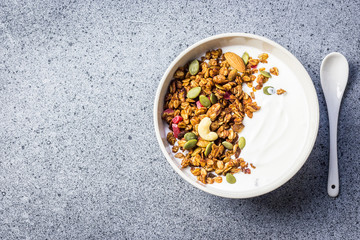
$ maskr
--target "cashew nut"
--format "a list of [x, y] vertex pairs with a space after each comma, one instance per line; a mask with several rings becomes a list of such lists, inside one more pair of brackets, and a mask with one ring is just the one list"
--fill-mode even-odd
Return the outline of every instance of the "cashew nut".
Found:
[[213, 132], [210, 131], [211, 119], [208, 117], [204, 117], [199, 124], [198, 128], [198, 132], [201, 138], [208, 141], [213, 141], [217, 139], [218, 137], [217, 133]]

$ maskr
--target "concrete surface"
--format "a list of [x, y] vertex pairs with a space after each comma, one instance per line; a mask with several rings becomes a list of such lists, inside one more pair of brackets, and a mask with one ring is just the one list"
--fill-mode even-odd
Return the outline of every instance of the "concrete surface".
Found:
[[[358, 1], [199, 1], [178, 1], [174, 2], [156, 1], [12, 1], [5, 0], [0, 3], [0, 234], [3, 239], [360, 239], [360, 163], [359, 158], [360, 148], [359, 92], [360, 6]], [[152, 119], [153, 100], [156, 89], [162, 75], [171, 61], [188, 46], [203, 38], [225, 32], [248, 32], [268, 37], [287, 48], [302, 62], [312, 78], [318, 93], [321, 115], [319, 134], [314, 148], [307, 162], [298, 174], [280, 189], [263, 196], [246, 200], [224, 199], [206, 194], [186, 183], [174, 172], [161, 153], [155, 138]], [[328, 197], [326, 191], [328, 159], [328, 132], [327, 113], [319, 79], [319, 68], [322, 58], [332, 51], [341, 51], [350, 61], [350, 79], [344, 98], [339, 121], [339, 157], [341, 173], [341, 194], [335, 199]]]

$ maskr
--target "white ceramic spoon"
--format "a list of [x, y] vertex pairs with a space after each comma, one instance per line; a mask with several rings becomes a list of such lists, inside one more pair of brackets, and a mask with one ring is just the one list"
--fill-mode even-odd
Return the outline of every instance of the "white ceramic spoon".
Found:
[[322, 87], [325, 97], [327, 105], [329, 119], [330, 139], [330, 153], [329, 162], [328, 185], [327, 187], [328, 193], [331, 197], [336, 197], [339, 192], [339, 176], [338, 169], [337, 146], [337, 130], [339, 110], [341, 102], [342, 97], [348, 80], [349, 71], [349, 67], [348, 63], [346, 59], [341, 53], [333, 52], [326, 56], [323, 60], [321, 65], [320, 74], [321, 83]]

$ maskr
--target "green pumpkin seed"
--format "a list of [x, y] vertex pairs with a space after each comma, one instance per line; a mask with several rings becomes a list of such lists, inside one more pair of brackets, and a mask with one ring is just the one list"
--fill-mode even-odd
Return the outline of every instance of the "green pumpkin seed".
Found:
[[213, 142], [210, 142], [206, 147], [204, 154], [206, 158], [208, 155], [209, 155], [212, 149]]
[[197, 155], [197, 154], [201, 152], [202, 149], [203, 148], [199, 147], [195, 149], [191, 155], [193, 157]]
[[233, 144], [230, 143], [226, 141], [223, 141], [222, 144], [226, 149], [232, 150], [233, 148]]
[[260, 71], [261, 75], [263, 75], [263, 76], [268, 78], [272, 78], [271, 74], [269, 72], [265, 71]]
[[271, 95], [275, 93], [274, 88], [271, 86], [267, 86], [263, 88], [263, 90], [264, 94], [269, 95]]
[[210, 98], [210, 100], [212, 104], [216, 104], [218, 101], [218, 100], [215, 94], [211, 93]]
[[249, 54], [246, 52], [244, 52], [243, 56], [242, 54], [242, 58], [243, 60], [245, 65], [247, 65], [247, 64], [249, 60]]
[[197, 61], [196, 59], [192, 61], [189, 66], [189, 71], [191, 75], [196, 75], [199, 71], [199, 64], [198, 59]]
[[234, 184], [236, 182], [236, 178], [230, 173], [227, 173], [226, 176], [226, 181], [230, 184]]
[[195, 147], [197, 143], [197, 139], [192, 139], [188, 141], [187, 141], [184, 146], [184, 149], [189, 150]]
[[201, 87], [197, 87], [190, 89], [188, 93], [187, 94], [187, 98], [194, 99], [199, 96], [199, 95], [201, 91]]
[[193, 132], [189, 132], [185, 134], [184, 137], [186, 141], [188, 141], [192, 139], [197, 139], [197, 137]]
[[201, 104], [205, 107], [207, 107], [207, 108], [211, 106], [211, 102], [210, 102], [209, 98], [204, 95], [200, 95], [199, 100]]
[[238, 145], [241, 150], [245, 147], [246, 143], [246, 141], [244, 137], [240, 137], [238, 143]]

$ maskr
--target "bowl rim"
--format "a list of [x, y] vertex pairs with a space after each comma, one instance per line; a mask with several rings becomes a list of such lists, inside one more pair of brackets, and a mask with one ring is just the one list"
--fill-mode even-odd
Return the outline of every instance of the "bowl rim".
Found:
[[[184, 179], [192, 185], [199, 189], [211, 194], [222, 197], [239, 199], [244, 198], [249, 198], [259, 196], [270, 192], [280, 187], [290, 180], [301, 168], [304, 165], [313, 149], [318, 134], [319, 122], [319, 105], [315, 87], [311, 78], [301, 62], [291, 53], [286, 49], [277, 43], [267, 38], [258, 35], [246, 33], [224, 33], [205, 38], [195, 43], [184, 50], [173, 60], [163, 75], [158, 85], [154, 102], [154, 125], [157, 139], [162, 152], [173, 169]], [[312, 103], [312, 109], [311, 113], [314, 113], [312, 120], [315, 127], [309, 136], [308, 143], [305, 147], [306, 152], [302, 152], [302, 158], [298, 158], [300, 161], [291, 168], [287, 174], [279, 178], [271, 184], [266, 185], [256, 189], [249, 190], [239, 193], [221, 192], [211, 188], [207, 188], [189, 177], [176, 165], [173, 158], [169, 155], [164, 146], [158, 126], [160, 121], [162, 121], [161, 116], [159, 119], [159, 103], [164, 99], [160, 99], [161, 91], [169, 74], [174, 67], [185, 55], [204, 43], [218, 39], [224, 38], [228, 38], [231, 37], [243, 37], [255, 39], [265, 42], [280, 50], [294, 61], [300, 67], [301, 67], [304, 73], [304, 80], [308, 86], [307, 90], [311, 91], [311, 98], [308, 102]]]

